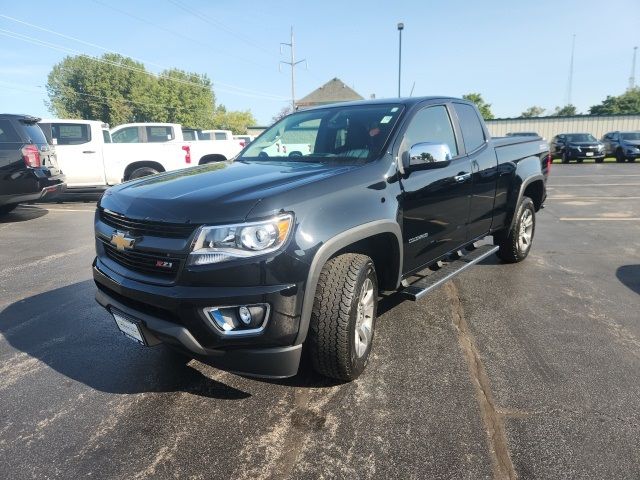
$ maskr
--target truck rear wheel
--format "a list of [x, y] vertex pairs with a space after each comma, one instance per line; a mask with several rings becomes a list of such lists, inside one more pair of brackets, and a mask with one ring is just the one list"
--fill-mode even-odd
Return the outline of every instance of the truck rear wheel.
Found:
[[516, 219], [509, 231], [496, 232], [494, 236], [494, 243], [500, 247], [496, 255], [504, 261], [510, 263], [516, 263], [525, 259], [530, 251], [535, 231], [535, 209], [533, 201], [528, 197], [524, 196], [521, 201], [516, 211]]
[[376, 319], [378, 288], [374, 264], [369, 257], [359, 254], [343, 254], [328, 261], [323, 268], [317, 286], [311, 318], [309, 337], [310, 356], [314, 370], [322, 375], [340, 380], [349, 381], [356, 379], [363, 371], [367, 365], [373, 341]]
[[153, 175], [159, 173], [157, 170], [151, 167], [141, 167], [132, 171], [128, 179], [131, 180], [139, 178], [146, 176]]

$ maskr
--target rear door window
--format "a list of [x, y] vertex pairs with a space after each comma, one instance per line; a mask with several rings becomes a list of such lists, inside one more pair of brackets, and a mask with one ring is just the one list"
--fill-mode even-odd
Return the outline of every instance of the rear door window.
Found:
[[214, 132], [215, 136], [215, 140], [227, 140], [227, 134], [224, 132]]
[[89, 125], [85, 124], [59, 123], [51, 123], [51, 137], [53, 145], [78, 145], [90, 142], [91, 140], [91, 134]]
[[479, 148], [484, 144], [486, 139], [483, 127], [481, 121], [478, 116], [475, 108], [468, 104], [454, 103], [453, 105], [458, 117], [466, 152], [469, 153]]
[[127, 127], [122, 129], [115, 132], [111, 135], [112, 141], [115, 143], [137, 143], [140, 141], [139, 136], [139, 131], [138, 127]]
[[169, 126], [146, 126], [147, 141], [149, 142], [156, 143], [169, 141], [174, 139], [173, 128]]
[[0, 120], [0, 143], [20, 143], [22, 142], [18, 135], [16, 131], [9, 120]]

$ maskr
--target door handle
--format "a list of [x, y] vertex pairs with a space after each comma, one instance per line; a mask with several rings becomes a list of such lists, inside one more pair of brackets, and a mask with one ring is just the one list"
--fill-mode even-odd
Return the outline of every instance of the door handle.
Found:
[[84, 151], [81, 153], [87, 154], [91, 154], [96, 153], [95, 151], [87, 150], [85, 151]]
[[471, 177], [471, 173], [461, 173], [453, 177], [456, 182], [458, 183], [462, 183], [470, 179]]

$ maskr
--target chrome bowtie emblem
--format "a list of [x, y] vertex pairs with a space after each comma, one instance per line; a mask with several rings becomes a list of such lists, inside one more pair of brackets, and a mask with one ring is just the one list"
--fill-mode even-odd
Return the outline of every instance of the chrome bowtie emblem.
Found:
[[122, 251], [133, 248], [136, 241], [136, 239], [128, 236], [126, 232], [116, 231], [111, 235], [110, 243], [115, 246], [117, 250]]

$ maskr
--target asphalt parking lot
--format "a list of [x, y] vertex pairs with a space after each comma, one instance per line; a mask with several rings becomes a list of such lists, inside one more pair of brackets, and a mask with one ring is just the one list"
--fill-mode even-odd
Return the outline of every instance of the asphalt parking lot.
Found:
[[111, 317], [94, 302], [94, 286], [91, 279], [93, 206], [90, 202], [24, 206], [0, 221], [0, 470], [4, 478], [223, 478], [578, 478], [640, 478], [640, 164], [553, 165], [546, 208], [539, 213], [533, 250], [525, 263], [504, 266], [493, 257], [417, 303], [401, 302], [397, 295], [382, 299], [372, 360], [362, 378], [350, 384], [332, 384], [305, 372], [287, 381], [270, 382], [241, 377], [180, 357], [162, 347], [144, 349], [119, 334]]

